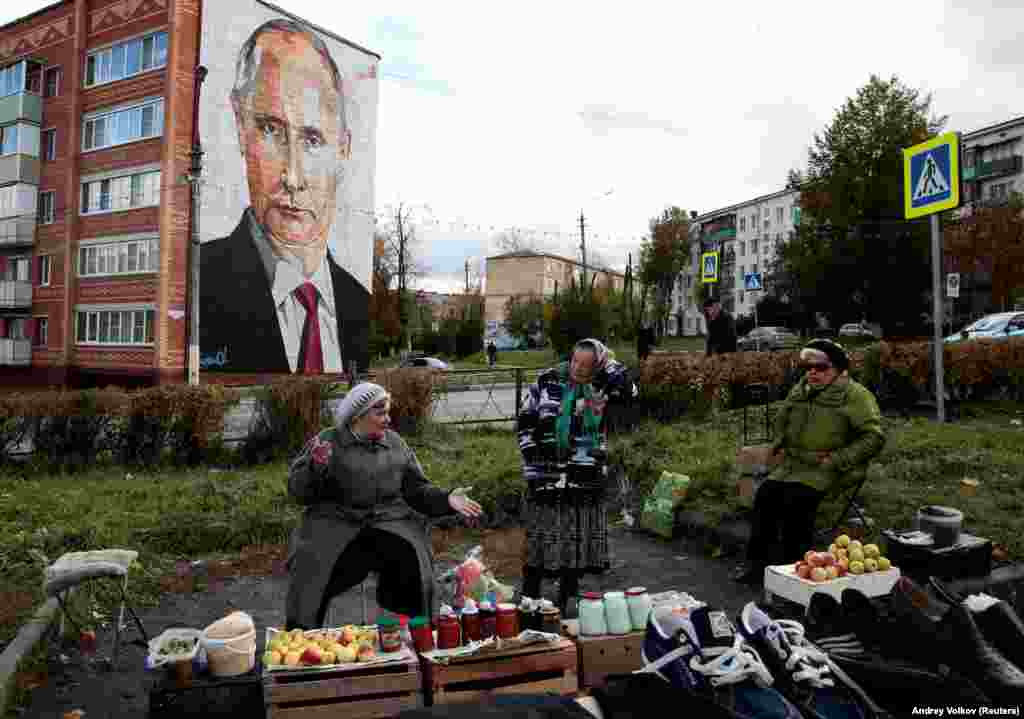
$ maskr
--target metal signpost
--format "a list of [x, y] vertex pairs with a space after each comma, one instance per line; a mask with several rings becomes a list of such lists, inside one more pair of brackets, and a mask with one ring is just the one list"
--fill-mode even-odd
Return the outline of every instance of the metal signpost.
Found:
[[938, 421], [945, 422], [944, 380], [941, 264], [942, 250], [939, 212], [959, 207], [960, 201], [960, 133], [949, 132], [928, 141], [903, 150], [904, 170], [904, 199], [906, 220], [930, 215], [932, 250], [933, 336], [933, 345]]
[[[763, 290], [762, 277], [762, 273], [758, 272], [753, 272], [744, 274], [744, 283], [745, 291], [750, 292], [759, 292]], [[754, 304], [755, 327], [759, 327], [759, 323], [757, 311], [757, 302], [755, 298]]]

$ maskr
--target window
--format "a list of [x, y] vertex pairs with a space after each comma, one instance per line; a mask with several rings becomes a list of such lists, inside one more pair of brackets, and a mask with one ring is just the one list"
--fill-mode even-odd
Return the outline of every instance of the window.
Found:
[[48, 318], [44, 317], [35, 318], [35, 323], [34, 344], [38, 346], [44, 346], [48, 345]]
[[83, 277], [137, 273], [142, 272], [154, 272], [158, 270], [159, 246], [157, 237], [140, 240], [123, 241], [85, 246], [79, 248], [79, 276]]
[[1006, 200], [1008, 196], [1008, 189], [1011, 183], [997, 183], [990, 186], [989, 190], [990, 192], [990, 199], [994, 201], [999, 201]]
[[159, 32], [142, 38], [137, 38], [99, 50], [88, 55], [86, 65], [86, 87], [102, 84], [119, 80], [166, 65], [167, 51], [167, 32]]
[[746, 241], [740, 241], [739, 246], [739, 252], [740, 256], [744, 256], [745, 254]]
[[162, 135], [164, 106], [163, 99], [157, 99], [138, 106], [121, 109], [85, 120], [83, 130], [83, 151], [93, 150]]
[[751, 269], [751, 273], [756, 274], [758, 271], [758, 265], [757, 263], [753, 263]]
[[82, 188], [81, 214], [90, 214], [131, 209], [159, 204], [160, 171], [150, 171], [106, 179], [84, 182]]
[[770, 226], [771, 221], [769, 217], [768, 217], [766, 212], [766, 217], [765, 217], [763, 225], [764, 225], [764, 229], [767, 230]]
[[10, 125], [0, 129], [0, 154], [5, 155], [9, 155], [17, 153], [18, 149], [18, 141], [19, 125]]
[[0, 187], [0, 218], [22, 215], [35, 216], [38, 194], [36, 186], [25, 184], [18, 184]]
[[745, 231], [746, 222], [745, 217], [741, 216], [739, 220], [739, 228], [740, 232]]
[[59, 67], [53, 67], [45, 70], [44, 77], [44, 84], [43, 93], [46, 98], [59, 96], [61, 71]]
[[39, 258], [39, 286], [47, 286], [50, 284], [51, 266], [51, 255], [41, 255]]
[[43, 160], [50, 161], [55, 160], [57, 155], [56, 146], [56, 128], [51, 128], [41, 132], [41, 155]]
[[126, 310], [113, 309], [105, 310], [76, 311], [76, 343], [83, 344], [151, 345], [154, 341], [155, 310], [149, 309], [132, 309]]
[[25, 90], [25, 62], [19, 62], [15, 64], [0, 70], [0, 95], [5, 96], [16, 94]]
[[780, 206], [776, 208], [776, 222], [780, 224], [784, 221], [784, 208]]
[[753, 238], [750, 242], [751, 253], [755, 255], [758, 254], [758, 246], [759, 242], [757, 238]]
[[41, 224], [52, 224], [55, 220], [55, 191], [45, 191], [39, 193], [38, 210], [37, 221]]
[[739, 303], [743, 304], [745, 295], [742, 289], [739, 293]]
[[739, 274], [741, 278], [745, 277], [745, 265], [740, 264], [739, 269]]
[[28, 282], [30, 279], [30, 258], [26, 257], [8, 257], [0, 266], [0, 281], [9, 281]]
[[750, 215], [750, 226], [752, 231], [756, 231], [757, 227], [757, 213], [755, 212]]

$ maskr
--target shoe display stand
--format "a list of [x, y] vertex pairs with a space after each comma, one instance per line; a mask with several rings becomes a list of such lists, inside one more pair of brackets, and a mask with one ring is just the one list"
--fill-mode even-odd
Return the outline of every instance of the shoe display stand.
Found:
[[572, 640], [562, 639], [554, 644], [535, 644], [512, 650], [484, 652], [461, 658], [451, 658], [448, 664], [438, 664], [421, 658], [426, 705], [461, 703], [478, 703], [490, 696], [504, 694], [553, 694], [573, 697], [579, 690], [577, 646]]
[[578, 651], [580, 686], [589, 688], [603, 685], [607, 675], [629, 673], [643, 667], [641, 649], [646, 632], [640, 631], [623, 635], [579, 636], [576, 640]]
[[843, 590], [849, 588], [857, 589], [868, 597], [877, 597], [889, 594], [901, 575], [899, 567], [893, 567], [888, 570], [858, 575], [848, 575], [824, 582], [815, 582], [803, 579], [795, 574], [795, 564], [767, 566], [764, 576], [764, 603], [770, 605], [776, 595], [798, 604], [805, 608], [809, 605], [811, 597], [815, 592], [825, 592], [840, 601]]
[[305, 672], [273, 671], [263, 675], [263, 691], [267, 719], [290, 719], [302, 717], [343, 716], [347, 719], [394, 716], [407, 709], [413, 709], [422, 705], [422, 681], [419, 659], [410, 650], [408, 658], [398, 662], [368, 666], [363, 669], [349, 670], [324, 669]]

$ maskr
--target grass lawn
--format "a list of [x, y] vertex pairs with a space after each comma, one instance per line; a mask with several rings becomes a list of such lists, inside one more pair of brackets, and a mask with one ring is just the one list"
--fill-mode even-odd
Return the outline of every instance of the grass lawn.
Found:
[[[139, 550], [141, 559], [130, 583], [146, 602], [154, 602], [174, 579], [176, 561], [204, 556], [238, 556], [259, 546], [284, 544], [300, 513], [285, 494], [286, 463], [237, 470], [197, 469], [137, 473], [114, 467], [100, 467], [72, 476], [0, 476], [0, 569], [6, 585], [0, 592], [0, 643], [8, 641], [41, 601], [42, 568], [64, 551], [121, 546]], [[939, 426], [928, 420], [885, 420], [890, 439], [880, 461], [885, 473], [862, 490], [867, 510], [879, 528], [908, 526], [917, 508], [929, 503], [957, 506], [966, 513], [965, 529], [1007, 546], [1012, 558], [1024, 557], [1024, 537], [1019, 530], [1024, 504], [1024, 431], [1024, 407], [1018, 404], [966, 405], [962, 422]], [[648, 490], [664, 468], [689, 474], [693, 482], [685, 506], [718, 517], [738, 508], [730, 469], [741, 431], [741, 412], [728, 412], [702, 422], [650, 423], [633, 432], [612, 437], [613, 459], [624, 464], [637, 489]], [[471, 486], [490, 514], [499, 510], [501, 496], [514, 499], [524, 488], [514, 439], [508, 430], [485, 428], [473, 430], [436, 430], [413, 440], [428, 476], [441, 487]], [[959, 481], [968, 476], [982, 482], [976, 497], [960, 497]], [[828, 506], [819, 514], [822, 521], [831, 520], [838, 510]]]

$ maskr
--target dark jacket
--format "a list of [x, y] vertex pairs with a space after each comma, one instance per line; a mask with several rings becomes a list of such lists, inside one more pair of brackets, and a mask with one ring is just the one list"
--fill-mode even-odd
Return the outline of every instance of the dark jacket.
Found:
[[[406, 540], [415, 548], [419, 564], [423, 605], [436, 614], [432, 552], [424, 521], [416, 514], [438, 517], [454, 513], [448, 502], [449, 492], [429, 484], [414, 453], [397, 433], [388, 430], [381, 441], [360, 441], [346, 428], [333, 428], [322, 432], [311, 440], [291, 465], [288, 480], [288, 494], [306, 508], [300, 525], [293, 533], [287, 562], [290, 580], [286, 603], [286, 615], [290, 625], [313, 627], [326, 589], [338, 558], [363, 527], [372, 527], [392, 533]], [[313, 461], [313, 449], [317, 440], [330, 444], [330, 456], [325, 466]], [[381, 605], [396, 605], [386, 597], [378, 597]]]
[[[862, 476], [868, 464], [884, 447], [885, 439], [879, 408], [873, 393], [844, 373], [826, 388], [816, 391], [808, 385], [805, 377], [790, 391], [776, 418], [776, 439], [773, 448], [785, 450], [784, 463], [772, 473], [770, 480], [797, 481], [823, 492], [849, 485], [852, 479]], [[819, 464], [817, 452], [823, 450], [831, 451], [831, 463], [825, 467]]]
[[729, 353], [737, 351], [737, 336], [734, 318], [727, 312], [722, 309], [716, 318], [708, 324], [707, 348], [706, 355]]
[[[200, 321], [200, 350], [203, 368], [210, 371], [286, 373], [290, 370], [270, 285], [260, 256], [251, 236], [247, 217], [245, 213], [232, 235], [201, 244]], [[334, 294], [342, 356], [345, 364], [355, 359], [361, 371], [368, 369], [369, 315], [369, 292], [349, 273], [337, 265], [328, 252], [327, 258]]]

